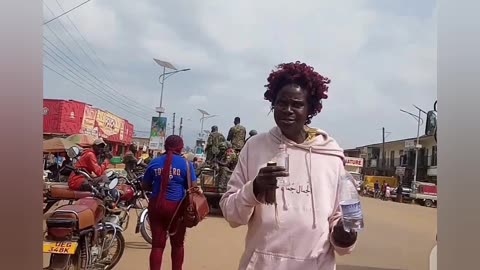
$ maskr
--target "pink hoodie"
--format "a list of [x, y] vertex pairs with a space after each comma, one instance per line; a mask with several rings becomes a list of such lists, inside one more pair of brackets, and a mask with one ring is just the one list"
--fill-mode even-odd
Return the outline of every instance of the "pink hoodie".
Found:
[[[338, 197], [339, 177], [344, 170], [344, 156], [343, 151], [338, 145], [335, 140], [322, 130], [316, 130], [318, 135], [315, 139], [299, 144], [285, 138], [278, 127], [274, 127], [269, 133], [260, 134], [251, 138], [241, 151], [238, 163], [228, 183], [228, 189], [222, 198], [220, 204], [225, 218], [233, 228], [243, 225], [248, 225], [245, 250], [240, 262], [239, 270], [336, 270], [335, 251], [340, 255], [348, 254], [353, 250], [354, 246], [343, 248], [336, 246], [330, 235], [334, 225], [340, 220], [341, 216]], [[260, 168], [266, 166], [267, 162], [274, 159], [280, 143], [285, 143], [290, 157], [289, 172], [290, 187], [277, 189], [278, 216], [276, 220], [274, 206], [261, 204], [255, 197], [253, 191], [253, 180], [256, 176]]]

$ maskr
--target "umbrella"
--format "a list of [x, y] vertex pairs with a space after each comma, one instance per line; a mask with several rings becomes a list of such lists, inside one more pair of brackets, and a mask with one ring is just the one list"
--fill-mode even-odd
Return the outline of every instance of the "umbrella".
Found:
[[68, 149], [76, 145], [72, 142], [63, 138], [51, 138], [53, 139], [45, 140], [43, 142], [43, 152], [64, 152]]
[[75, 134], [68, 137], [67, 136], [67, 140], [78, 145], [82, 147], [90, 147], [92, 146], [95, 139], [94, 137], [89, 135], [83, 134]]

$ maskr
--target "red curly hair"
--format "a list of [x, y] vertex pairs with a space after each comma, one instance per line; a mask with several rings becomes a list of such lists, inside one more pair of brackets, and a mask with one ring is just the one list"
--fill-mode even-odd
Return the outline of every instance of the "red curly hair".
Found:
[[310, 124], [312, 118], [322, 110], [322, 100], [328, 98], [327, 91], [328, 93], [328, 85], [331, 80], [314, 71], [314, 68], [304, 63], [298, 62], [285, 63], [278, 65], [277, 70], [273, 70], [268, 77], [268, 84], [264, 86], [268, 89], [264, 93], [264, 99], [271, 102], [272, 110], [278, 94], [283, 87], [291, 84], [296, 85], [307, 91], [308, 96], [309, 108], [308, 107], [309, 112], [307, 120], [305, 124]]

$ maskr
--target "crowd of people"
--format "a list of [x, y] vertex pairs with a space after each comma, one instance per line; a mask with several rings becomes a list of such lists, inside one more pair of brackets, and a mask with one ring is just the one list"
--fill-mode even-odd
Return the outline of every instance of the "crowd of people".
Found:
[[205, 162], [198, 166], [195, 166], [197, 174], [198, 175], [200, 170], [206, 167], [213, 168], [216, 172], [219, 190], [223, 192], [226, 191], [228, 180], [237, 163], [239, 154], [247, 141], [253, 136], [257, 134], [257, 130], [251, 130], [249, 133], [249, 137], [246, 137], [246, 131], [245, 127], [241, 125], [240, 117], [234, 117], [234, 125], [229, 130], [227, 138], [218, 130], [218, 126], [215, 125], [211, 127], [211, 131], [208, 137], [205, 149], [206, 157]]
[[68, 165], [72, 165], [72, 160], [64, 153], [59, 153], [53, 154], [51, 153], [44, 156], [44, 170], [48, 170], [50, 172], [48, 177], [50, 181], [61, 182], [65, 182], [72, 171], [68, 169]]
[[[332, 270], [336, 267], [334, 252], [344, 256], [354, 249], [357, 238], [356, 232], [344, 230], [338, 195], [339, 178], [344, 171], [344, 153], [334, 139], [322, 130], [310, 127], [311, 119], [321, 111], [330, 80], [322, 76], [304, 63], [296, 62], [281, 65], [270, 74], [264, 98], [270, 102], [276, 124], [269, 132], [246, 138], [246, 131], [237, 116], [226, 139], [219, 131], [215, 125], [206, 143], [207, 163], [216, 163], [233, 170], [220, 203], [224, 217], [232, 227], [248, 226], [245, 249], [238, 269], [279, 269]], [[150, 270], [160, 270], [167, 237], [170, 237], [172, 269], [182, 269], [184, 255], [185, 227], [174, 213], [179, 206], [179, 201], [184, 195], [189, 180], [196, 184], [196, 174], [189, 174], [194, 168], [181, 157], [182, 139], [172, 134], [165, 140], [166, 154], [151, 161], [145, 173], [144, 182], [145, 188], [153, 191], [149, 207], [152, 214], [151, 220], [153, 243], [150, 258]], [[280, 144], [286, 145], [290, 158], [288, 171], [282, 166], [266, 166], [277, 152]], [[298, 193], [278, 186], [276, 177], [288, 177], [293, 184], [305, 187], [305, 192]], [[236, 156], [236, 165], [224, 163], [227, 153]], [[277, 194], [275, 204], [267, 204], [265, 198], [272, 193]]]
[[[226, 184], [226, 191], [221, 200], [220, 204], [224, 217], [232, 227], [248, 226], [245, 249], [239, 264], [239, 270], [253, 269], [260, 270], [274, 269], [335, 270], [335, 254], [344, 255], [352, 252], [357, 241], [357, 232], [344, 230], [339, 201], [339, 180], [344, 171], [344, 152], [327, 132], [309, 126], [313, 117], [322, 111], [330, 80], [316, 72], [312, 67], [300, 62], [282, 64], [269, 75], [264, 96], [272, 108], [276, 125], [269, 131], [258, 135], [253, 131], [247, 139], [246, 132], [237, 116], [226, 138], [218, 132], [218, 127], [213, 127], [206, 146], [207, 162], [218, 164], [233, 171]], [[161, 269], [166, 242], [170, 237], [172, 269], [181, 270], [183, 263], [186, 226], [178, 214], [190, 182], [195, 186], [197, 182], [194, 165], [181, 154], [185, 144], [180, 136], [172, 135], [165, 140], [165, 152], [155, 158], [151, 157], [143, 178], [143, 189], [152, 192], [149, 202], [149, 216], [152, 233], [152, 246], [150, 254], [150, 270]], [[82, 158], [75, 165], [99, 176], [103, 174], [108, 163], [108, 157], [103, 160], [96, 159], [105, 143], [97, 140], [91, 150], [82, 154]], [[278, 152], [279, 145], [285, 145], [290, 158], [289, 168], [267, 165]], [[302, 192], [279, 186], [276, 177], [288, 177], [291, 184], [300, 187]], [[76, 189], [86, 189], [83, 179], [77, 179], [72, 175], [68, 185]], [[267, 204], [265, 198], [273, 193], [274, 204]]]

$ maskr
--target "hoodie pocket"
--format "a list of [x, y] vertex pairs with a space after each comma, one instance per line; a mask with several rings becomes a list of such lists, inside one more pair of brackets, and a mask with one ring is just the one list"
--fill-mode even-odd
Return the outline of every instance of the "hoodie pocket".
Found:
[[302, 259], [300, 258], [290, 257], [266, 252], [254, 251], [247, 266], [245, 270], [309, 270], [318, 270], [318, 266], [315, 258]]

